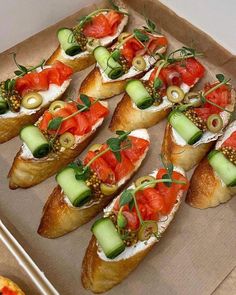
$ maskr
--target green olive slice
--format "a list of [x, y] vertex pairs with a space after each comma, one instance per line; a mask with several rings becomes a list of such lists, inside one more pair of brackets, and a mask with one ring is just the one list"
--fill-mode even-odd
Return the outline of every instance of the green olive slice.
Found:
[[57, 100], [53, 102], [52, 102], [49, 108], [49, 112], [53, 114], [55, 114], [59, 109], [64, 108], [64, 107], [66, 103], [63, 101]]
[[158, 226], [156, 222], [154, 221], [144, 221], [140, 228], [138, 232], [138, 238], [140, 241], [144, 241], [149, 239], [152, 235], [152, 234], [156, 234], [158, 231]]
[[198, 107], [201, 106], [202, 103], [198, 92], [188, 92], [190, 93], [186, 93], [184, 97], [184, 102], [187, 103], [192, 103], [190, 104], [194, 107]]
[[89, 151], [98, 152], [99, 152], [102, 147], [102, 144], [93, 144], [89, 149]]
[[130, 36], [130, 33], [126, 32], [124, 32], [120, 34], [118, 38], [118, 42], [120, 43], [124, 41], [124, 40]]
[[29, 109], [34, 109], [40, 106], [43, 102], [43, 98], [39, 93], [35, 92], [30, 92], [23, 96], [22, 102], [21, 103], [24, 108]]
[[118, 187], [117, 185], [111, 185], [103, 183], [101, 183], [100, 186], [101, 191], [103, 195], [107, 196], [111, 195], [117, 191]]
[[220, 115], [216, 114], [213, 114], [209, 116], [207, 120], [207, 126], [208, 130], [214, 133], [216, 133], [220, 131], [223, 127], [223, 121]]
[[65, 134], [60, 135], [59, 140], [60, 145], [65, 148], [69, 148], [73, 146], [75, 142], [75, 137], [72, 133], [68, 132], [63, 133]]
[[[155, 178], [151, 176], [147, 175], [149, 176], [143, 176], [139, 178], [135, 181], [135, 186], [137, 187], [145, 183], [145, 182], [149, 182], [155, 180]], [[146, 186], [146, 187], [150, 187], [154, 188], [156, 185], [157, 184], [153, 183], [151, 184]]]
[[86, 48], [88, 52], [93, 52], [96, 47], [100, 46], [100, 40], [98, 39], [89, 39], [86, 44]]
[[122, 213], [122, 211], [119, 211], [117, 217], [117, 225], [121, 228], [125, 228], [127, 224], [127, 220], [126, 218]]
[[142, 56], [137, 56], [133, 59], [132, 64], [135, 68], [136, 69], [140, 71], [144, 71], [146, 68], [146, 62]]
[[173, 103], [177, 103], [181, 102], [184, 98], [184, 93], [182, 89], [180, 87], [176, 86], [169, 86], [167, 89], [167, 94], [166, 92], [168, 100]]

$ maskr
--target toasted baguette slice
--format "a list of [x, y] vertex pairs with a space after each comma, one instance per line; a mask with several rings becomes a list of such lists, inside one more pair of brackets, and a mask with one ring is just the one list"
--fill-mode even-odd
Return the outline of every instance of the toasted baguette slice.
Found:
[[[66, 199], [66, 197], [59, 185], [53, 191], [44, 207], [43, 211], [43, 215], [38, 229], [38, 233], [42, 236], [48, 238], [56, 238], [66, 234], [74, 230], [84, 224], [88, 222], [100, 212], [103, 210], [114, 197], [118, 195], [121, 190], [141, 165], [148, 151], [148, 147], [140, 160], [136, 163], [135, 168], [130, 175], [119, 182], [121, 183], [117, 191], [113, 194], [105, 197], [98, 201], [94, 201], [90, 203], [79, 208], [73, 207]], [[146, 130], [142, 130], [141, 134], [144, 133], [145, 139], [149, 138]], [[136, 136], [139, 130], [136, 130]]]
[[79, 58], [72, 59], [64, 53], [61, 47], [59, 45], [58, 47], [53, 53], [47, 61], [46, 64], [48, 65], [52, 64], [57, 60], [58, 60], [64, 63], [72, 68], [74, 73], [82, 70], [85, 69], [95, 63], [95, 59], [93, 55], [91, 53], [87, 52], [87, 53], [83, 55], [78, 57]]
[[[203, 159], [195, 170], [191, 179], [190, 186], [186, 199], [186, 203], [194, 207], [201, 209], [212, 207], [214, 207], [222, 203], [227, 202], [230, 198], [236, 194], [236, 187], [227, 187], [220, 178], [214, 171], [207, 158], [207, 157]], [[218, 140], [216, 144], [215, 149], [219, 149], [224, 142], [236, 131], [236, 121], [233, 121], [228, 127], [225, 131], [223, 136]]]
[[44, 106], [38, 110], [34, 112], [29, 114], [22, 112], [22, 113], [18, 115], [17, 112], [15, 116], [9, 116], [9, 117], [5, 115], [0, 116], [0, 143], [3, 143], [11, 139], [19, 134], [22, 128], [26, 125], [32, 124], [36, 122], [53, 101], [60, 99], [68, 87], [70, 83], [70, 79], [62, 85], [66, 85], [61, 89], [60, 94], [56, 95], [51, 101], [46, 104], [42, 105]]
[[170, 109], [163, 109], [157, 112], [150, 111], [146, 110], [142, 110], [133, 107], [132, 101], [128, 94], [125, 94], [121, 100], [117, 105], [112, 117], [109, 127], [112, 131], [119, 130], [126, 130], [130, 131], [139, 128], [148, 128], [156, 124], [166, 117], [170, 111]]
[[5, 291], [9, 291], [9, 292], [11, 291], [16, 293], [13, 294], [20, 295], [25, 295], [25, 293], [20, 289], [18, 285], [9, 279], [4, 277], [0, 276], [0, 294], [2, 294], [1, 291], [4, 290], [4, 286], [6, 288]]
[[[212, 147], [217, 139], [222, 135], [222, 130], [218, 133], [213, 134], [209, 133], [204, 139], [200, 139], [199, 144], [198, 142], [193, 145], [183, 144], [181, 145], [177, 143], [174, 137], [173, 131], [173, 127], [168, 123], [167, 123], [164, 136], [162, 147], [162, 152], [170, 162], [177, 166], [182, 167], [185, 171], [189, 171], [191, 169], [201, 161]], [[234, 109], [235, 103], [235, 92], [232, 88], [231, 95], [231, 103], [226, 107], [231, 113]], [[229, 123], [230, 116], [225, 110], [223, 113], [223, 128], [225, 128]]]
[[[81, 85], [80, 89], [80, 93], [83, 93], [89, 96], [101, 99], [106, 99], [122, 93], [125, 91], [125, 86], [127, 82], [131, 79], [138, 78], [142, 77], [146, 72], [148, 70], [141, 72], [137, 73], [133, 75], [127, 77], [128, 74], [125, 74], [126, 78], [122, 79], [122, 77], [121, 77], [116, 80], [112, 80], [104, 81], [102, 76], [101, 71], [98, 65], [95, 66], [95, 67], [88, 75], [84, 80]], [[159, 49], [158, 50], [159, 53], [163, 53], [166, 51], [167, 47], [168, 46], [164, 46]], [[149, 67], [153, 67], [155, 62], [155, 59], [154, 62], [149, 62]], [[140, 127], [138, 128], [142, 128], [144, 127]]]
[[206, 143], [201, 144], [196, 147], [194, 147], [190, 145], [186, 145], [182, 146], [177, 144], [174, 139], [173, 137], [172, 130], [172, 126], [168, 123], [167, 123], [164, 135], [162, 146], [162, 154], [165, 155], [166, 159], [171, 162], [176, 166], [181, 167], [186, 171], [188, 171], [191, 169], [201, 161], [214, 144], [214, 142], [213, 141]]
[[[78, 72], [85, 69], [95, 63], [95, 59], [92, 53], [85, 51], [75, 56], [68, 56], [63, 50], [60, 45], [59, 45], [47, 61], [46, 64], [52, 64], [56, 61], [54, 60], [59, 60], [72, 68], [74, 72]], [[121, 22], [117, 28], [117, 30], [114, 35], [105, 37], [100, 39], [101, 45], [106, 46], [106, 47], [111, 45], [118, 37], [124, 29], [128, 22], [128, 15], [124, 15], [124, 16]], [[124, 1], [117, 0], [113, 0], [114, 4], [118, 6], [121, 10], [126, 11], [126, 5], [122, 2]]]
[[[79, 143], [75, 145], [71, 148], [66, 149], [57, 153], [51, 152], [48, 156], [39, 159], [31, 158], [26, 157], [22, 156], [23, 152], [24, 144], [20, 150], [15, 157], [11, 168], [8, 175], [9, 181], [9, 185], [10, 189], [15, 189], [19, 187], [24, 188], [28, 188], [37, 184], [43, 181], [49, 177], [53, 175], [59, 170], [74, 160], [84, 149], [94, 137], [99, 126], [101, 126], [105, 118], [101, 118], [96, 124], [95, 128], [93, 128], [90, 132], [86, 134], [81, 137]], [[107, 103], [102, 102], [107, 108]]]
[[87, 95], [93, 97], [101, 99], [106, 99], [112, 97], [121, 93], [124, 92], [125, 87], [127, 80], [121, 80], [112, 82], [104, 83], [102, 81], [102, 76], [98, 67], [96, 65], [95, 67], [88, 75], [82, 83], [79, 92]]
[[201, 209], [218, 206], [219, 204], [227, 202], [230, 199], [236, 194], [236, 187], [231, 188], [226, 186], [219, 177], [218, 177], [209, 163], [207, 158], [204, 158], [195, 170], [190, 182], [190, 187], [186, 199], [186, 203], [193, 207]]
[[[157, 241], [156, 237], [152, 237], [148, 240], [143, 242], [139, 241], [136, 245], [126, 248], [123, 253], [122, 253], [114, 259], [108, 259], [100, 249], [98, 249], [98, 245], [96, 240], [94, 236], [90, 240], [85, 256], [83, 260], [82, 269], [82, 275], [81, 277], [84, 288], [88, 289], [95, 293], [102, 293], [107, 291], [124, 280], [138, 265], [148, 253], [152, 248]], [[163, 234], [169, 225], [178, 209], [180, 204], [182, 200], [183, 193], [184, 192], [180, 191], [178, 196], [177, 201], [168, 217], [165, 221], [162, 221], [159, 227], [159, 234]], [[107, 209], [106, 207], [107, 212], [111, 210], [115, 203], [115, 199]]]

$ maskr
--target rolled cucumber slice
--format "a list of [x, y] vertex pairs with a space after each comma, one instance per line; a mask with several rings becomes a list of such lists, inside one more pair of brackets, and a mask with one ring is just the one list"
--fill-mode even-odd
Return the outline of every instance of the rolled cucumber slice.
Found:
[[82, 51], [80, 46], [76, 40], [75, 38], [72, 30], [65, 28], [60, 28], [57, 33], [58, 39], [62, 48], [68, 56], [73, 56], [81, 52]]
[[202, 137], [203, 133], [192, 121], [185, 116], [182, 112], [174, 110], [170, 114], [168, 118], [168, 120], [171, 125], [179, 134], [189, 145], [193, 145], [195, 143]]
[[149, 107], [153, 104], [154, 100], [150, 95], [146, 89], [141, 81], [137, 80], [130, 80], [126, 85], [126, 91], [127, 93], [138, 108], [143, 109], [145, 109]]
[[94, 49], [93, 53], [96, 60], [100, 66], [110, 79], [114, 80], [122, 76], [124, 73], [123, 67], [116, 61], [113, 58], [110, 53], [106, 48], [102, 46], [99, 46]]
[[209, 153], [208, 158], [209, 162], [212, 167], [216, 172], [222, 180], [226, 185], [231, 187], [236, 186], [236, 166], [226, 158], [222, 152], [215, 150], [213, 150], [213, 151]]
[[117, 231], [115, 226], [109, 217], [106, 218], [102, 218], [96, 221], [93, 225], [91, 229], [97, 240], [107, 258], [113, 259], [125, 250], [125, 245], [118, 232]]
[[91, 198], [92, 194], [91, 190], [86, 184], [83, 180], [77, 180], [75, 176], [75, 172], [73, 168], [67, 167], [57, 174], [56, 179], [56, 180], [63, 190], [65, 194], [69, 199], [74, 207], [79, 207], [83, 205]]
[[45, 137], [39, 129], [39, 128], [33, 125], [30, 125], [23, 128], [20, 133], [20, 137], [22, 141], [26, 144], [32, 153], [35, 158], [40, 158], [44, 157], [49, 153], [50, 149], [50, 145], [46, 138]]

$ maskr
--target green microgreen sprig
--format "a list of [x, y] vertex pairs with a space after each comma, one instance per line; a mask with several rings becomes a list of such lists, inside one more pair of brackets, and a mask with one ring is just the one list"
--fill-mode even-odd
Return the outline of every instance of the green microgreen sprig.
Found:
[[90, 172], [90, 167], [93, 162], [103, 155], [109, 151], [113, 152], [113, 153], [118, 161], [121, 162], [121, 151], [131, 147], [131, 143], [129, 139], [128, 138], [128, 134], [129, 136], [130, 132], [120, 131], [119, 130], [115, 132], [118, 136], [113, 138], [109, 138], [106, 142], [106, 143], [108, 147], [102, 151], [97, 153], [95, 157], [94, 157], [85, 165], [82, 164], [82, 162], [74, 163], [70, 164], [70, 167], [74, 168], [75, 170], [76, 179], [80, 180], [84, 180], [88, 179], [89, 176], [91, 171]]
[[[146, 221], [143, 220], [141, 213], [139, 209], [136, 197], [136, 193], [141, 190], [142, 190], [151, 185], [159, 183], [163, 183], [170, 187], [172, 183], [182, 184], [186, 184], [186, 182], [173, 179], [172, 175], [173, 173], [174, 167], [172, 163], [167, 161], [168, 160], [164, 157], [166, 156], [161, 155], [161, 159], [164, 166], [167, 172], [167, 173], [163, 175], [162, 179], [155, 179], [146, 181], [138, 186], [134, 188], [124, 190], [120, 197], [119, 201], [120, 209], [119, 213], [122, 214], [122, 210], [123, 206], [127, 205], [130, 207], [135, 207], [140, 224], [140, 226], [143, 226]], [[153, 233], [153, 234], [159, 241], [160, 235], [159, 237], [158, 233]]]

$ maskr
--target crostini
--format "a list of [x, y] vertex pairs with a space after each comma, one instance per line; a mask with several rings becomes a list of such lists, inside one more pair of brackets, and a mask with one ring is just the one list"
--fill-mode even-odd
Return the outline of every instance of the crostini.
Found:
[[138, 128], [147, 128], [156, 124], [166, 117], [173, 106], [181, 100], [184, 96], [204, 75], [205, 69], [194, 57], [198, 54], [191, 49], [183, 47], [169, 54], [161, 59], [155, 66], [155, 68], [146, 73], [140, 80], [134, 79], [129, 81], [125, 87], [126, 92], [124, 96], [115, 109], [109, 128], [113, 131], [118, 130], [132, 130]]
[[[125, 132], [120, 132], [118, 138], [111, 138], [107, 140], [106, 144], [96, 144], [91, 147], [84, 159], [82, 167], [76, 163], [72, 164], [57, 174], [56, 178], [58, 185], [53, 191], [48, 200], [43, 210], [43, 215], [37, 232], [42, 236], [48, 238], [56, 238], [70, 232], [89, 221], [101, 211], [118, 193], [140, 166], [146, 155], [150, 145], [148, 132], [144, 129], [140, 129], [134, 131], [129, 134]], [[85, 172], [84, 177], [81, 177], [81, 171]], [[89, 168], [89, 172], [85, 171]], [[117, 159], [117, 152], [119, 154]]]
[[91, 95], [96, 98], [105, 99], [122, 93], [125, 89], [126, 82], [132, 78], [142, 76], [160, 59], [160, 55], [166, 51], [167, 47], [167, 39], [155, 31], [155, 24], [153, 23], [152, 27], [148, 27], [144, 26], [139, 29], [134, 29], [132, 33], [123, 33], [118, 37], [118, 42], [108, 49], [102, 46], [99, 46], [94, 49], [93, 54], [97, 62], [96, 67], [92, 70], [81, 84], [80, 91], [90, 96]]
[[34, 125], [28, 125], [23, 128], [20, 133], [20, 137], [23, 142], [22, 146], [15, 158], [11, 169], [9, 173], [9, 188], [14, 189], [19, 187], [26, 188], [36, 185], [54, 174], [72, 161], [79, 155], [92, 139], [99, 126], [103, 123], [104, 119], [109, 114], [107, 103], [98, 101], [81, 94], [77, 100], [68, 102], [60, 101], [54, 101], [43, 115]]
[[163, 169], [156, 170], [149, 175], [140, 178], [112, 202], [104, 211], [104, 216], [93, 224], [92, 229], [93, 235], [88, 247], [83, 261], [82, 270], [82, 282], [84, 287], [95, 293], [101, 293], [107, 291], [125, 279], [136, 267], [158, 241], [171, 222], [182, 200], [183, 192], [188, 188], [188, 182], [182, 170], [173, 167], [174, 171]]
[[42, 114], [48, 107], [50, 103], [57, 99], [59, 99], [69, 85], [71, 80], [72, 70], [70, 67], [58, 61], [49, 66], [45, 66], [44, 61], [36, 66], [27, 68], [17, 63], [18, 68], [15, 72], [16, 76], [0, 83], [0, 143], [5, 142], [18, 135], [22, 127], [28, 124], [33, 124]]
[[106, 47], [112, 44], [122, 32], [128, 21], [128, 14], [123, 3], [120, 1], [114, 1], [117, 2], [116, 10], [112, 9], [99, 9], [81, 18], [78, 24], [72, 28], [60, 28], [57, 33], [59, 44], [57, 49], [47, 61], [47, 64], [52, 64], [55, 60], [59, 60], [68, 65], [76, 72], [80, 71], [95, 63], [95, 60], [92, 52], [95, 47], [100, 45]]
[[15, 283], [9, 279], [4, 277], [0, 276], [0, 294], [3, 295], [25, 295], [25, 294], [16, 283]]
[[190, 187], [186, 199], [186, 203], [196, 208], [202, 209], [216, 206], [222, 203], [226, 202], [236, 194], [236, 121], [233, 121], [228, 127], [221, 138], [217, 142], [214, 150], [209, 153], [207, 157], [203, 159], [195, 170], [190, 183]]
[[212, 84], [206, 84], [202, 92], [193, 93], [192, 99], [189, 95], [189, 104], [183, 105], [173, 110], [169, 115], [165, 131], [162, 147], [162, 153], [165, 154], [166, 158], [176, 166], [180, 166], [186, 171], [188, 171], [200, 162], [211, 148], [216, 140], [222, 135], [225, 127], [229, 124], [230, 118], [235, 106], [235, 92], [225, 79], [223, 82], [218, 81]]

